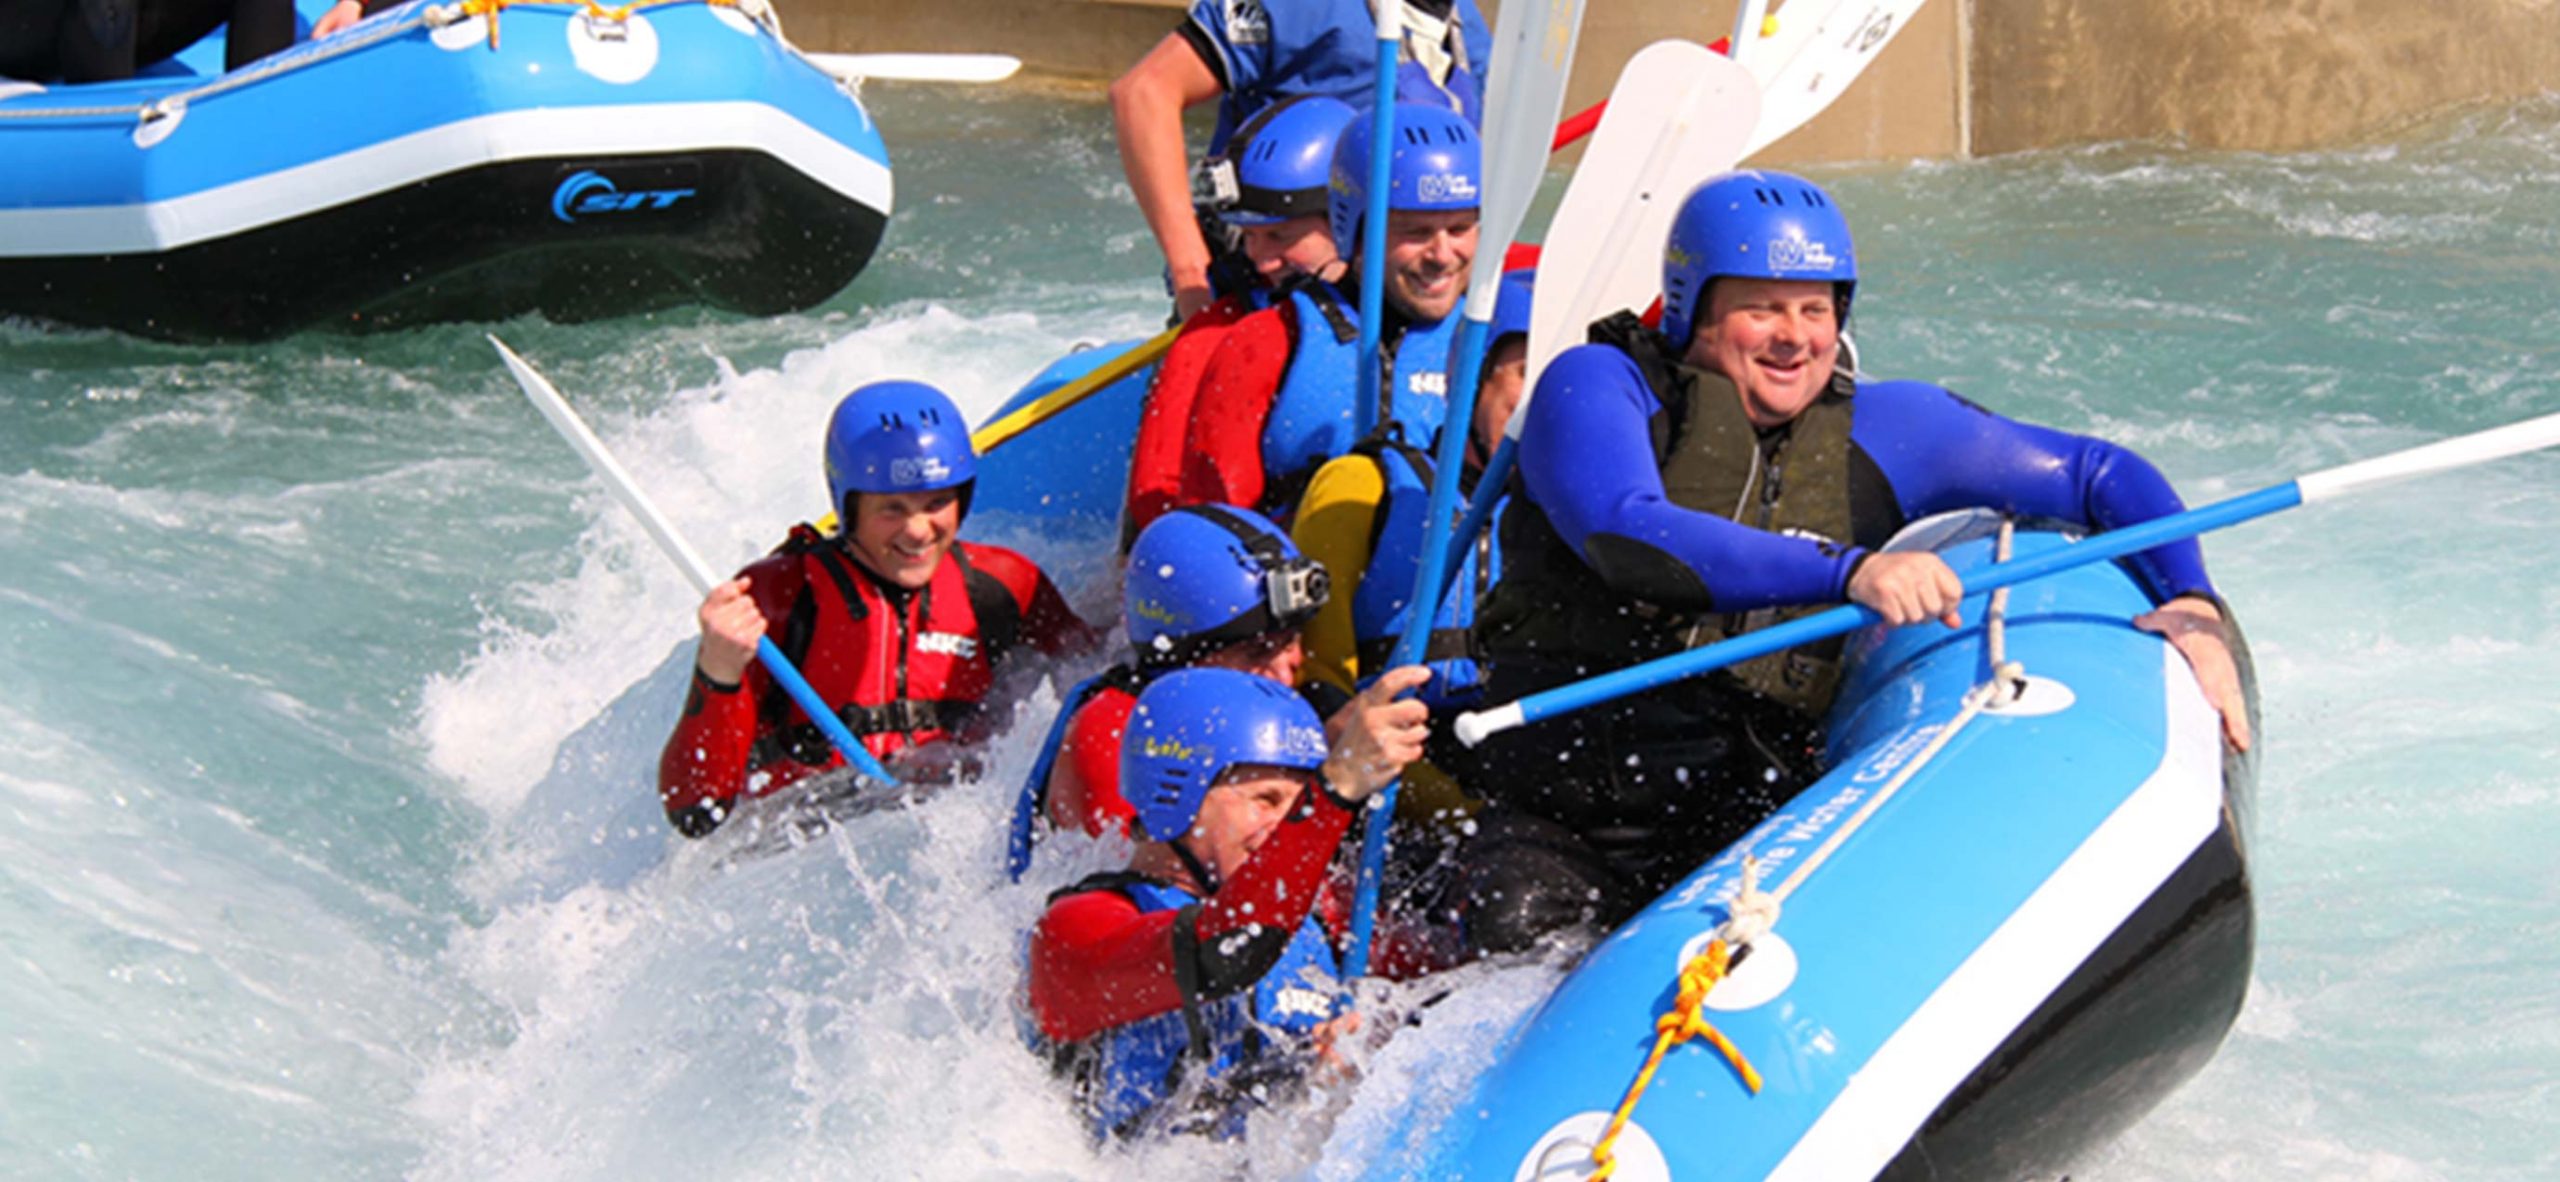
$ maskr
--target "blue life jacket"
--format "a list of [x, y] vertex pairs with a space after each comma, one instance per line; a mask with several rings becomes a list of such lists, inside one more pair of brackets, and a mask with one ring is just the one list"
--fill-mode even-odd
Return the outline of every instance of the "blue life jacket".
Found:
[[[1327, 284], [1305, 282], [1290, 291], [1297, 338], [1261, 438], [1266, 503], [1292, 507], [1318, 465], [1350, 451], [1359, 440], [1354, 405], [1359, 389], [1358, 329], [1349, 303]], [[1432, 323], [1411, 325], [1392, 343], [1392, 364], [1381, 385], [1382, 412], [1376, 421], [1408, 440], [1433, 439], [1447, 413], [1447, 376], [1462, 317], [1454, 314]]]
[[[1088, 1041], [1082, 1092], [1102, 1135], [1129, 1135], [1170, 1119], [1189, 1129], [1193, 1115], [1206, 1118], [1202, 1130], [1221, 1136], [1239, 1135], [1246, 1111], [1238, 1078], [1274, 1052], [1268, 1045], [1273, 1035], [1284, 1036], [1281, 1047], [1335, 1016], [1339, 1008], [1339, 964], [1320, 924], [1309, 914], [1271, 970], [1249, 990], [1185, 1007], [1110, 1030]], [[1147, 913], [1197, 907], [1200, 900], [1186, 891], [1151, 880], [1123, 875], [1087, 880], [1122, 892]], [[1179, 1094], [1198, 1101], [1206, 1111], [1158, 1111]]]
[[[1359, 448], [1379, 463], [1383, 484], [1371, 554], [1354, 595], [1352, 611], [1364, 687], [1385, 670], [1411, 616], [1409, 600], [1416, 581], [1430, 498], [1431, 458], [1415, 447], [1381, 440]], [[1481, 703], [1485, 675], [1472, 636], [1478, 598], [1502, 575], [1497, 527], [1509, 499], [1498, 500], [1492, 523], [1469, 548], [1434, 618], [1424, 655], [1434, 679], [1418, 695], [1436, 712], [1450, 707], [1470, 708]]]

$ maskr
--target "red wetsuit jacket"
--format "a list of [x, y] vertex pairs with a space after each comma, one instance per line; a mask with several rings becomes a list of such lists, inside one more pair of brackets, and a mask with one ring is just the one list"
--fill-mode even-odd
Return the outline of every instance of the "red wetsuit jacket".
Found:
[[1232, 327], [1255, 309], [1245, 297], [1232, 295], [1217, 300], [1186, 322], [1162, 359], [1148, 391], [1133, 454], [1123, 522], [1122, 549], [1124, 553], [1139, 531], [1166, 512], [1188, 502], [1181, 499], [1183, 456], [1199, 386], [1218, 347]]
[[1132, 831], [1135, 812], [1119, 791], [1119, 758], [1122, 738], [1136, 701], [1135, 693], [1116, 685], [1099, 688], [1070, 718], [1048, 786], [1047, 807], [1051, 823], [1061, 831], [1079, 828], [1097, 836], [1109, 831]]
[[[781, 548], [742, 571], [774, 641], [876, 757], [956, 734], [984, 699], [1004, 654], [1023, 642], [1051, 656], [1088, 646], [1094, 637], [1043, 573], [1021, 554], [1003, 548], [960, 541], [923, 590], [908, 592], [870, 576], [837, 542], [804, 525]], [[710, 831], [739, 794], [760, 795], [842, 762], [819, 731], [759, 665], [751, 665], [741, 685], [720, 687], [696, 672], [684, 712], [662, 751], [659, 780], [662, 802], [672, 823], [691, 836]]]
[[1263, 465], [1263, 434], [1294, 350], [1296, 330], [1293, 304], [1285, 301], [1244, 317], [1227, 329], [1202, 378], [1191, 409], [1186, 439], [1182, 449], [1177, 505], [1218, 503], [1259, 508], [1268, 488]]
[[[1059, 1044], [1077, 1043], [1129, 1023], [1181, 1008], [1183, 979], [1196, 982], [1195, 997], [1219, 997], [1252, 986], [1276, 963], [1321, 893], [1333, 855], [1352, 820], [1353, 810], [1327, 791], [1313, 790], [1237, 873], [1195, 909], [1147, 912], [1118, 890], [1089, 889], [1056, 896], [1032, 933], [1027, 991], [1032, 1014], [1043, 1034]], [[1174, 961], [1178, 945], [1190, 952], [1196, 963], [1178, 969]], [[1187, 919], [1194, 925], [1189, 938], [1176, 942], [1175, 925]]]

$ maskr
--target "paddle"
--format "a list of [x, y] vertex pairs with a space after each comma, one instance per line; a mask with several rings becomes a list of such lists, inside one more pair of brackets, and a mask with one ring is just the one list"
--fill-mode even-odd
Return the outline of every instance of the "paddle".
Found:
[[[488, 338], [528, 398], [644, 528], [662, 551], [682, 569], [698, 594], [707, 596], [717, 581], [713, 573], [544, 376], [492, 334]], [[884, 783], [896, 783], [895, 778], [868, 752], [769, 637], [759, 638], [758, 657], [768, 672], [858, 773]]]
[[1775, 33], [1752, 43], [1742, 61], [1761, 85], [1764, 110], [1740, 156], [1747, 159], [1818, 115], [1843, 93], [1906, 25], [1926, 0], [1822, 0], [1816, 12], [1817, 0], [1791, 0], [1777, 17]]
[[1353, 421], [1355, 438], [1366, 438], [1376, 426], [1381, 378], [1378, 358], [1381, 337], [1386, 227], [1392, 158], [1396, 80], [1401, 46], [1402, 10], [1401, 0], [1383, 0], [1376, 4], [1377, 61], [1372, 114], [1373, 125], [1366, 208], [1361, 232], [1359, 301], [1360, 323], [1356, 353], [1360, 366]]
[[1008, 79], [1021, 68], [1020, 59], [1009, 55], [976, 53], [882, 53], [864, 54], [803, 52], [803, 56], [823, 71], [850, 85], [864, 80], [917, 81], [962, 84], [988, 84]]
[[[1498, 297], [1503, 259], [1535, 196], [1544, 171], [1582, 19], [1584, 0], [1512, 0], [1503, 4], [1489, 73], [1502, 87], [1489, 98], [1483, 144], [1485, 176], [1477, 241], [1444, 421], [1440, 431], [1421, 555], [1438, 555], [1446, 548], [1481, 370], [1485, 339]], [[1375, 797], [1367, 824], [1344, 961], [1347, 977], [1366, 975], [1381, 872], [1399, 786], [1392, 783]], [[1422, 661], [1445, 576], [1438, 561], [1418, 562], [1412, 612], [1387, 668], [1416, 664]]]
[[[2560, 445], [2560, 414], [2553, 414], [2329, 469], [2212, 504], [2089, 537], [2077, 544], [1979, 570], [1964, 580], [1965, 595], [1975, 595], [2099, 561], [2115, 558], [2292, 508], [2403, 480]], [[1461, 714], [1453, 730], [1470, 747], [1488, 736], [1797, 645], [1839, 635], [1880, 619], [1870, 608], [1844, 604], [1815, 615], [1545, 691], [1490, 710]]]
[[[1552, 220], [1536, 286], [1525, 383], [1531, 391], [1544, 364], [1580, 336], [1589, 322], [1614, 309], [1648, 304], [1659, 285], [1659, 252], [1679, 203], [1696, 181], [1732, 167], [1758, 118], [1757, 87], [1744, 67], [1695, 43], [1672, 40], [1650, 45], [1629, 60], [1606, 103], [1606, 111]], [[1529, 399], [1525, 395], [1490, 459], [1441, 563], [1445, 580], [1487, 520], [1515, 461]]]
[[[1733, 28], [1720, 51], [1738, 61], [1759, 56], [1758, 42], [1769, 35], [1771, 22], [1767, 16], [1768, 0], [1744, 0], [1737, 7]], [[1755, 71], [1755, 78], [1766, 78]]]
[[972, 435], [972, 447], [981, 457], [1029, 429], [1066, 410], [1166, 353], [1181, 331], [1179, 327], [1167, 329], [1078, 378], [978, 428]]

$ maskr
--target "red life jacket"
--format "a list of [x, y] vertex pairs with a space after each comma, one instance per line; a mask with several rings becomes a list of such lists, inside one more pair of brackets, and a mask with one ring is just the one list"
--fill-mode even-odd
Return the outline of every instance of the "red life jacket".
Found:
[[[746, 567], [752, 594], [776, 644], [875, 756], [957, 735], [977, 713], [1004, 653], [1022, 636], [1027, 598], [1081, 630], [1030, 564], [1004, 549], [957, 542], [926, 587], [910, 594], [894, 594], [856, 565], [838, 542], [803, 524], [776, 553]], [[697, 673], [680, 721], [661, 755], [661, 801], [680, 830], [698, 835], [717, 825], [726, 802], [740, 794], [761, 795], [842, 762], [821, 733], [758, 664], [734, 688], [711, 685]], [[1031, 587], [1022, 598], [983, 563], [1017, 573]], [[1063, 635], [1040, 639], [1044, 648], [1067, 638]]]
[[[803, 525], [782, 550], [800, 557], [802, 583], [775, 642], [873, 755], [885, 756], [901, 748], [950, 737], [974, 718], [993, 681], [995, 665], [1020, 634], [1021, 610], [1008, 588], [970, 562], [971, 543], [956, 543], [925, 588], [896, 599], [832, 540]], [[788, 696], [778, 692], [760, 697], [757, 739], [749, 760], [749, 771], [772, 770], [778, 783], [842, 763], [821, 732]], [[802, 765], [795, 773], [778, 766], [785, 763]]]

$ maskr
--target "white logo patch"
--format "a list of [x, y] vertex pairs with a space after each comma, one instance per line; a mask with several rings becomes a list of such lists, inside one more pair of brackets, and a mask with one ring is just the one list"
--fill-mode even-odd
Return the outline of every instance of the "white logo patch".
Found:
[[1262, 0], [1225, 0], [1225, 30], [1228, 43], [1236, 45], [1268, 43], [1270, 35], [1270, 18]]
[[1790, 238], [1770, 240], [1767, 255], [1771, 269], [1776, 272], [1813, 271], [1829, 273], [1838, 265], [1824, 242]]
[[945, 480], [949, 477], [949, 468], [942, 460], [932, 457], [893, 459], [890, 465], [890, 482], [901, 487]]
[[1478, 199], [1477, 189], [1472, 179], [1462, 174], [1444, 173], [1433, 173], [1420, 176], [1416, 181], [1416, 192], [1419, 200], [1436, 204], [1457, 202], [1476, 203]]
[[1294, 1016], [1305, 1016], [1319, 1019], [1330, 1018], [1332, 1010], [1332, 997], [1324, 991], [1299, 987], [1285, 987], [1276, 991], [1272, 999], [1274, 1012], [1263, 1016], [1268, 1020], [1277, 1020]]
[[1409, 392], [1443, 398], [1445, 399], [1447, 388], [1447, 374], [1438, 370], [1411, 374], [1407, 383]]
[[977, 640], [964, 634], [928, 631], [918, 634], [915, 641], [916, 649], [925, 653], [950, 656], [965, 660], [973, 658], [977, 651]]

